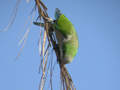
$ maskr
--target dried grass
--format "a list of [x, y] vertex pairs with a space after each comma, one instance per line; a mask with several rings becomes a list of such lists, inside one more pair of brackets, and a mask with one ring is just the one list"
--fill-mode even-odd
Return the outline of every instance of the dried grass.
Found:
[[[56, 54], [57, 59], [59, 63], [60, 68], [61, 80], [62, 86], [61, 84], [61, 89], [64, 90], [76, 90], [71, 77], [67, 70], [67, 68], [59, 61], [61, 61], [60, 58], [59, 49], [55, 47], [56, 45], [56, 40], [53, 38], [55, 38], [53, 32], [53, 28], [51, 27], [51, 23], [48, 23], [49, 17], [47, 13], [47, 7], [43, 4], [41, 0], [35, 0], [37, 8], [38, 8], [38, 12], [41, 19], [42, 18], [43, 20], [45, 25], [44, 26], [45, 34], [44, 32], [45, 37], [44, 35], [44, 41], [45, 41], [47, 37], [49, 43], [47, 44], [50, 46], [52, 46]], [[44, 78], [45, 74], [46, 70], [45, 72], [47, 62], [48, 59], [45, 59], [44, 61], [44, 53], [43, 54], [43, 59], [42, 61], [44, 66], [42, 67], [44, 68], [42, 72], [42, 76], [40, 81], [41, 81], [39, 90], [43, 90], [43, 88], [45, 84], [45, 80]], [[50, 75], [50, 80], [51, 90], [53, 90], [52, 81], [52, 72], [53, 72], [51, 68]], [[44, 52], [45, 45], [45, 43], [43, 43], [43, 47], [42, 48], [44, 49], [42, 49]], [[45, 61], [46, 63], [44, 63]]]
[[[60, 69], [61, 88], [63, 90], [76, 90], [71, 77], [65, 66], [66, 65], [64, 65], [59, 61], [63, 61], [61, 60], [60, 59], [59, 48], [56, 48], [56, 41], [53, 31], [55, 30], [52, 27], [51, 23], [48, 22], [50, 19], [47, 13], [47, 8], [41, 0], [35, 0], [35, 4], [36, 4], [34, 9], [33, 10], [34, 12], [37, 8], [39, 15], [37, 19], [40, 19], [38, 20], [43, 21], [44, 25], [44, 31], [42, 32], [40, 29], [40, 36], [41, 34], [40, 38], [41, 37], [39, 41], [39, 49], [40, 49], [39, 51], [41, 59], [40, 64], [39, 70], [41, 75], [40, 83], [39, 86], [39, 90], [44, 90], [44, 86], [45, 87], [48, 74], [50, 73], [50, 88], [51, 90], [55, 89], [53, 87], [52, 81], [53, 83], [53, 75], [54, 73], [53, 72], [54, 68], [55, 64], [54, 66], [54, 61], [52, 59], [48, 59], [49, 55], [50, 54], [51, 54], [50, 50], [48, 49], [52, 48], [55, 52], [57, 58], [56, 63], [58, 59], [58, 62]], [[21, 0], [17, 0], [16, 6], [15, 7], [13, 11], [13, 13], [8, 24], [5, 28], [6, 29], [0, 30], [3, 31], [7, 31], [13, 23], [15, 19], [17, 13], [18, 7], [20, 3]], [[28, 36], [29, 30], [30, 32], [30, 27], [28, 27], [28, 28], [22, 39], [20, 40], [19, 44], [22, 45], [22, 46], [19, 53], [18, 52], [18, 56], [16, 58], [20, 55], [21, 52], [24, 47], [26, 40]], [[32, 24], [32, 21], [33, 20], [35, 15], [32, 15], [32, 19], [31, 22], [30, 20], [30, 24]], [[42, 36], [43, 32], [45, 34]]]
[[17, 13], [19, 5], [21, 1], [22, 0], [17, 0], [16, 4], [14, 8], [11, 16], [9, 21], [7, 25], [4, 29], [0, 30], [0, 32], [4, 32], [8, 31], [8, 30], [13, 24], [15, 20]]

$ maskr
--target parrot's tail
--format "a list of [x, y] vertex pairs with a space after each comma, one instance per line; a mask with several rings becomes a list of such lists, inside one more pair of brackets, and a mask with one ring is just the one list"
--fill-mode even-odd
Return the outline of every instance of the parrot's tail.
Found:
[[74, 85], [71, 77], [66, 67], [64, 66], [66, 65], [60, 65], [61, 79], [61, 84], [62, 82], [61, 88], [64, 90], [76, 90], [75, 86]]

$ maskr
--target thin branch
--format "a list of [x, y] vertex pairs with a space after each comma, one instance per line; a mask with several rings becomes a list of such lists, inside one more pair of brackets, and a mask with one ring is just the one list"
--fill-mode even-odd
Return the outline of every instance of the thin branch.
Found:
[[21, 1], [22, 0], [17, 0], [16, 4], [13, 11], [8, 24], [3, 30], [0, 30], [0, 32], [3, 32], [8, 31], [8, 30], [13, 24], [15, 20], [17, 13], [19, 5]]

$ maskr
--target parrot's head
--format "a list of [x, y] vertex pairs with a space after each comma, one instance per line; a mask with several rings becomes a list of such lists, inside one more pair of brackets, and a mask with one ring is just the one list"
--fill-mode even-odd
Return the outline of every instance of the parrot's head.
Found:
[[55, 19], [57, 20], [60, 16], [62, 14], [58, 8], [56, 8], [55, 11]]

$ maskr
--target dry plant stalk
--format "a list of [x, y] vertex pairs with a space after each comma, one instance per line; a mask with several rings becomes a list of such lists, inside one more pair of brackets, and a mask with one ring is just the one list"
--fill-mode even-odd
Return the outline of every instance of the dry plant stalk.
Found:
[[[40, 70], [42, 70], [42, 74], [40, 82], [39, 90], [43, 90], [45, 85], [46, 78], [48, 73], [49, 67], [50, 66], [46, 64], [50, 64], [50, 61], [48, 61], [48, 57], [49, 53], [48, 51], [50, 47], [54, 47], [53, 48], [56, 54], [57, 59], [59, 63], [61, 78], [62, 86], [61, 84], [61, 89], [66, 90], [76, 90], [73, 84], [72, 78], [71, 77], [67, 70], [67, 68], [59, 61], [63, 61], [61, 60], [60, 59], [59, 48], [56, 48], [56, 41], [53, 33], [54, 29], [52, 27], [51, 23], [48, 22], [49, 18], [50, 19], [47, 13], [47, 8], [41, 0], [35, 0], [36, 5], [35, 6], [37, 7], [39, 15], [38, 17], [41, 21], [41, 18], [44, 22], [44, 33], [42, 45], [41, 55], [40, 55], [42, 58], [40, 65], [43, 65], [39, 68], [43, 68]], [[20, 3], [21, 0], [17, 0], [16, 6], [15, 7], [13, 11], [13, 13], [8, 24], [5, 28], [6, 29], [0, 30], [3, 31], [7, 31], [13, 23], [15, 19], [17, 13], [18, 7]], [[21, 41], [19, 42], [21, 46], [22, 43], [22, 46], [20, 52], [19, 52], [17, 57], [16, 58], [20, 55], [21, 52], [24, 47], [28, 34], [30, 30], [30, 27], [29, 27]], [[50, 73], [50, 82], [51, 90], [53, 90], [52, 85], [52, 74], [53, 70], [51, 68]], [[48, 39], [48, 44], [46, 50], [45, 48], [46, 42]], [[34, 14], [32, 18], [33, 21], [34, 16]], [[51, 63], [52, 64], [53, 64], [52, 60]], [[32, 21], [31, 22], [32, 25]]]
[[15, 20], [17, 13], [19, 5], [21, 1], [22, 0], [17, 0], [16, 4], [13, 10], [12, 14], [8, 23], [6, 27], [2, 30], [0, 30], [0, 32], [4, 32], [8, 31], [8, 30], [13, 24]]
[[[41, 0], [35, 0], [37, 8], [38, 8], [39, 17], [43, 19], [45, 26], [44, 24], [45, 35], [46, 35], [48, 36], [43, 38], [46, 39], [47, 37], [50, 47], [52, 45], [53, 48], [55, 52], [59, 63], [61, 76], [62, 87], [60, 87], [64, 90], [76, 90], [73, 84], [72, 78], [71, 77], [67, 70], [68, 69], [64, 66], [66, 65], [64, 65], [59, 61], [61, 61], [60, 58], [60, 54], [58, 53], [60, 53], [58, 48], [54, 47], [56, 46], [56, 40], [54, 40], [53, 29], [51, 26], [51, 23], [48, 23], [49, 15], [48, 17], [47, 11], [47, 7], [43, 4]], [[45, 71], [46, 65], [48, 63], [44, 63], [45, 62], [44, 59], [43, 57], [43, 62], [44, 65], [43, 66], [44, 70], [42, 71], [42, 75], [41, 79], [40, 88], [38, 89], [43, 90], [44, 84], [45, 86], [44, 80], [45, 82], [44, 78], [46, 70]], [[43, 43], [43, 47], [42, 47], [44, 51], [45, 46], [45, 43]], [[51, 90], [52, 90], [52, 82], [50, 82], [51, 84]], [[44, 54], [43, 52], [43, 56], [44, 58]], [[47, 58], [46, 61], [47, 62]]]

